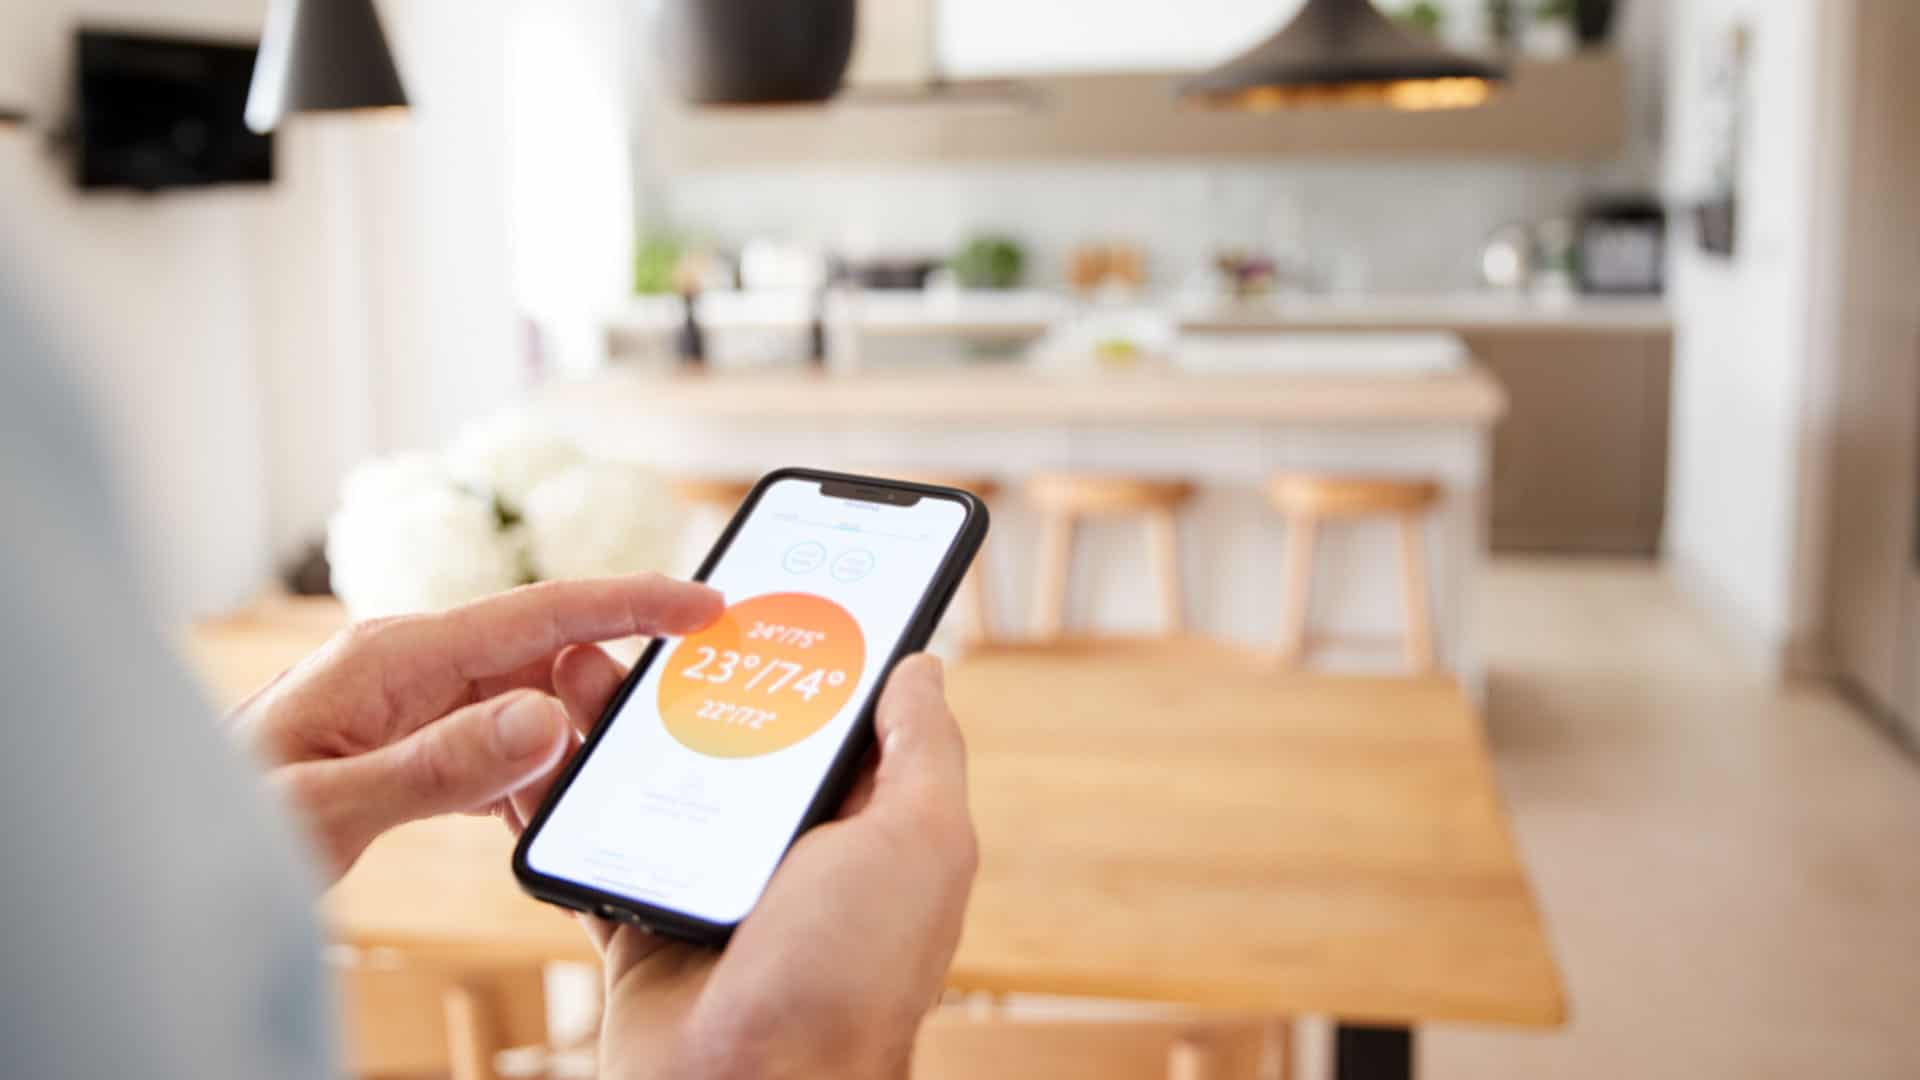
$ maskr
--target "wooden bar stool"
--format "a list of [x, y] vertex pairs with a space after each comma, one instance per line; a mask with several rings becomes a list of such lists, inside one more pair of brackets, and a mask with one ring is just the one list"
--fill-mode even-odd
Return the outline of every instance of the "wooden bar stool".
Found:
[[1042, 512], [1044, 527], [1041, 571], [1037, 586], [1034, 616], [1034, 635], [1041, 640], [1057, 639], [1063, 630], [1075, 531], [1081, 519], [1090, 517], [1132, 516], [1145, 518], [1159, 590], [1164, 634], [1173, 637], [1185, 631], [1184, 599], [1181, 586], [1178, 547], [1177, 511], [1194, 493], [1194, 485], [1184, 480], [1092, 473], [1040, 473], [1031, 478], [1026, 487], [1027, 495]]
[[731, 517], [753, 488], [754, 480], [735, 477], [687, 474], [670, 478], [669, 484], [676, 498], [686, 506], [716, 515], [723, 521]]
[[[984, 543], [953, 601], [967, 611], [968, 622], [963, 640], [969, 645], [985, 643], [994, 640], [987, 548]], [[971, 493], [990, 504], [1000, 495], [1000, 485], [995, 479], [984, 474], [926, 470], [902, 471], [879, 470], [874, 475], [935, 486], [957, 488]]]
[[1279, 473], [1268, 479], [1268, 498], [1289, 524], [1285, 561], [1286, 592], [1279, 660], [1284, 666], [1298, 666], [1310, 652], [1309, 628], [1311, 594], [1318, 531], [1325, 521], [1391, 518], [1398, 522], [1405, 618], [1404, 646], [1407, 662], [1415, 672], [1429, 672], [1435, 665], [1434, 634], [1430, 615], [1423, 521], [1442, 493], [1438, 483], [1421, 479], [1305, 473]]

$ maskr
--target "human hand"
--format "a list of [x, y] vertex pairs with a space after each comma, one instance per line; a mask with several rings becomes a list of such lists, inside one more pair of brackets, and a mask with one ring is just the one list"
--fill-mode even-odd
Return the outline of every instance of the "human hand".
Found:
[[[978, 854], [967, 802], [964, 740], [946, 704], [940, 661], [920, 655], [904, 662], [890, 675], [876, 713], [877, 753], [834, 821], [806, 833], [783, 860], [763, 897], [722, 952], [671, 942], [630, 926], [582, 916], [605, 958], [607, 1002], [600, 1066], [607, 1077], [905, 1078], [919, 1022], [936, 1001], [957, 944]], [[578, 726], [590, 728], [622, 681], [622, 670], [597, 649], [569, 649], [554, 664], [553, 686]], [[531, 818], [551, 785], [550, 779], [514, 794], [506, 819], [516, 828]]]
[[557, 661], [563, 652], [613, 665], [593, 643], [629, 636], [693, 633], [717, 619], [725, 607], [719, 594], [704, 586], [645, 575], [630, 578], [532, 585], [442, 613], [365, 621], [346, 630], [249, 699], [236, 713], [236, 727], [268, 765], [269, 774], [314, 838], [330, 880], [339, 878], [378, 834], [410, 820], [454, 812], [513, 814], [507, 795], [537, 780], [544, 791], [557, 765], [578, 740], [575, 726], [554, 696]]

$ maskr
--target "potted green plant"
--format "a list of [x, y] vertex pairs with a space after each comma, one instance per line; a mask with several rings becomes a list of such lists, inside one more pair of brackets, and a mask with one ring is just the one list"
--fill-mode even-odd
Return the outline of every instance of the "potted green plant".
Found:
[[675, 275], [686, 251], [686, 245], [678, 234], [662, 231], [652, 231], [640, 235], [634, 260], [633, 290], [638, 296], [666, 295], [676, 291]]
[[971, 239], [952, 261], [950, 268], [961, 287], [972, 289], [1006, 290], [1018, 287], [1024, 274], [1025, 252], [1017, 241], [1004, 235], [984, 234]]

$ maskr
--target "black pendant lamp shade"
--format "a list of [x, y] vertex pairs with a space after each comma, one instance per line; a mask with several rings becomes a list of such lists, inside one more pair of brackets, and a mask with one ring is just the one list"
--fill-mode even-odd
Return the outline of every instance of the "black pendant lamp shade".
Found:
[[666, 0], [661, 39], [667, 63], [679, 85], [680, 96], [691, 105], [761, 105], [818, 102], [829, 99], [839, 90], [852, 53], [856, 27], [856, 0]]
[[286, 116], [298, 113], [406, 108], [408, 101], [372, 0], [273, 0], [255, 69], [246, 112], [247, 125], [260, 134], [273, 130]]
[[1427, 36], [1397, 24], [1379, 12], [1369, 0], [1311, 0], [1284, 29], [1251, 50], [1221, 66], [1184, 82], [1180, 89], [1183, 100], [1208, 106], [1263, 111], [1291, 108], [1333, 106], [1377, 106], [1413, 110], [1468, 108], [1484, 104], [1506, 77], [1497, 65], [1453, 52]]
[[27, 123], [27, 114], [23, 111], [0, 104], [0, 130], [22, 127]]

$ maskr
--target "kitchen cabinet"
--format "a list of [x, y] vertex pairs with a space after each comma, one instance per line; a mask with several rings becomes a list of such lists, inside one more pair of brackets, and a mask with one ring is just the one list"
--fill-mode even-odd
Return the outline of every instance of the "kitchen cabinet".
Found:
[[1491, 538], [1495, 551], [1635, 555], [1653, 555], [1658, 551], [1665, 510], [1671, 373], [1671, 334], [1661, 329], [1579, 334], [1553, 330], [1490, 330], [1463, 335], [1471, 352], [1509, 393], [1510, 413], [1494, 435]]
[[1558, 305], [1491, 294], [1458, 296], [1375, 298], [1364, 300], [1300, 299], [1188, 312], [1179, 319], [1183, 333], [1214, 335], [1314, 333], [1446, 332], [1458, 335], [1475, 361], [1493, 375], [1508, 394], [1509, 411], [1493, 434], [1490, 538], [1495, 552], [1653, 556], [1659, 549], [1665, 510], [1672, 366], [1672, 326], [1660, 300], [1583, 298]]
[[[1506, 88], [1483, 108], [1445, 111], [1331, 110], [1255, 113], [1194, 109], [1178, 101], [1179, 72], [1126, 72], [1037, 76], [1020, 80], [1017, 95], [994, 81], [957, 79], [944, 84], [946, 94], [908, 107], [852, 92], [829, 103], [765, 109], [665, 107], [649, 131], [653, 160], [670, 173], [791, 166], [962, 163], [1025, 161], [1356, 159], [1403, 161], [1410, 159], [1607, 161], [1618, 157], [1627, 144], [1627, 66], [1620, 55], [1597, 49], [1563, 60], [1518, 60]], [[858, 58], [850, 75], [855, 90], [896, 87], [919, 63], [891, 64], [871, 49]], [[899, 32], [910, 39], [915, 27], [901, 19]]]

